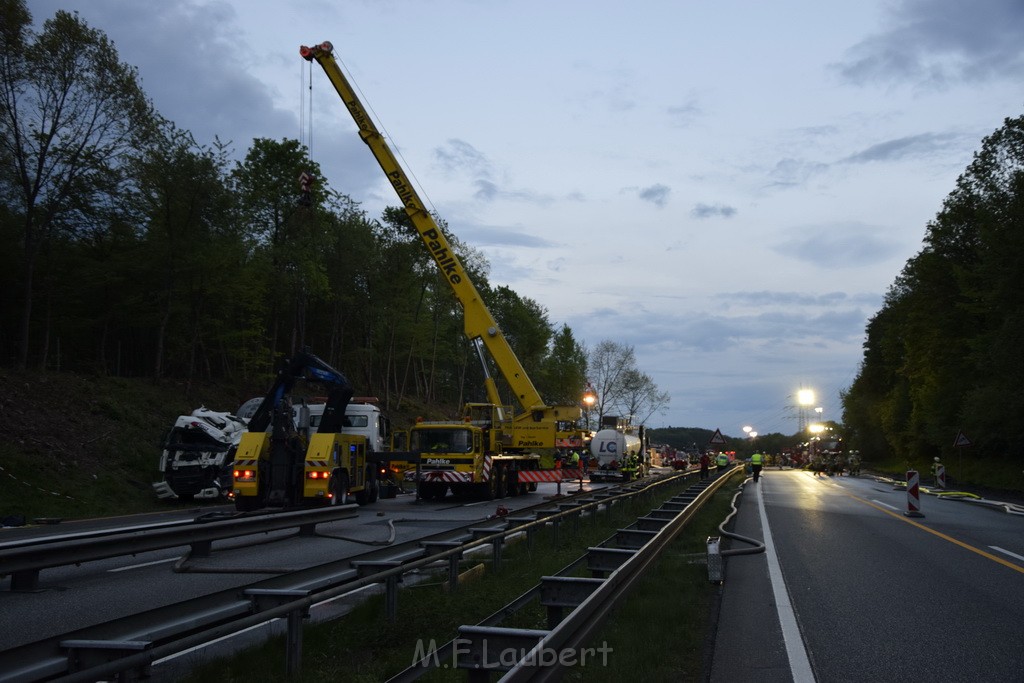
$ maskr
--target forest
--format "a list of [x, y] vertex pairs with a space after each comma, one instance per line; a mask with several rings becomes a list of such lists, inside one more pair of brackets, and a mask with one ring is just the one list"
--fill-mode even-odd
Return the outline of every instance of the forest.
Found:
[[1017, 488], [1024, 479], [1024, 398], [1020, 390], [1024, 377], [1024, 285], [1020, 279], [1024, 268], [1024, 117], [1007, 118], [1001, 127], [986, 138], [934, 219], [927, 226], [922, 249], [907, 262], [885, 296], [884, 305], [868, 322], [862, 362], [853, 384], [843, 393], [844, 423], [849, 441], [858, 446], [869, 460], [889, 454], [921, 462], [937, 457], [963, 457], [962, 448], [969, 448], [969, 459], [1012, 472]]

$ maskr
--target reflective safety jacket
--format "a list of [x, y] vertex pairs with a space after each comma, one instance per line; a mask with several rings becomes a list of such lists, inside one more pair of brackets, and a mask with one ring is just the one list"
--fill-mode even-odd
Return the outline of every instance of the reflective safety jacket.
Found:
[[762, 465], [763, 461], [763, 455], [759, 453], [754, 453], [751, 457], [751, 465]]

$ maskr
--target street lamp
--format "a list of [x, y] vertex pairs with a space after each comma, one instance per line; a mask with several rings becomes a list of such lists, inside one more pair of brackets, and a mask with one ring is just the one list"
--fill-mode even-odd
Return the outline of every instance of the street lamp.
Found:
[[799, 407], [799, 431], [803, 432], [806, 427], [806, 412], [807, 408], [815, 404], [816, 401], [814, 391], [809, 389], [800, 389], [797, 393], [797, 399]]
[[595, 391], [591, 384], [588, 382], [582, 397], [582, 401], [585, 407], [586, 424], [586, 428], [589, 433], [590, 430], [590, 412], [597, 400], [597, 396]]

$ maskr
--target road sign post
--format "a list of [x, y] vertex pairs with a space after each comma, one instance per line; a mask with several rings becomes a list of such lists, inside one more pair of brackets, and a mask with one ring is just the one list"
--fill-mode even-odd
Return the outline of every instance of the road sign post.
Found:
[[962, 459], [963, 453], [963, 448], [968, 447], [972, 444], [961, 429], [955, 438], [953, 446], [958, 448], [958, 483], [962, 483], [964, 479], [963, 478]]

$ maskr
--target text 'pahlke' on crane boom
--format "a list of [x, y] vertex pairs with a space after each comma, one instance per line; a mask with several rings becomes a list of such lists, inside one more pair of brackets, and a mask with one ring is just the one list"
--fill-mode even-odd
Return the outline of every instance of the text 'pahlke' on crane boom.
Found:
[[[429, 459], [425, 451], [418, 483], [420, 495], [427, 498], [444, 496], [449, 486], [456, 492], [476, 492], [488, 497], [518, 494], [537, 487], [526, 477], [520, 477], [518, 472], [538, 469], [540, 452], [583, 447], [583, 432], [579, 427], [582, 411], [579, 405], [550, 406], [545, 403], [491, 314], [438, 224], [427, 210], [410, 181], [335, 60], [331, 43], [325, 42], [313, 47], [301, 46], [300, 56], [321, 65], [358, 127], [360, 137], [368, 146], [395, 190], [417, 232], [463, 308], [465, 333], [476, 350], [483, 368], [488, 404], [467, 404], [462, 423], [417, 423], [410, 432], [410, 447], [432, 443]], [[480, 346], [486, 348], [502, 376], [515, 395], [521, 409], [518, 415], [502, 402]], [[447, 430], [452, 438], [460, 431], [469, 446], [465, 449], [454, 449], [447, 441], [431, 438], [427, 432]]]

